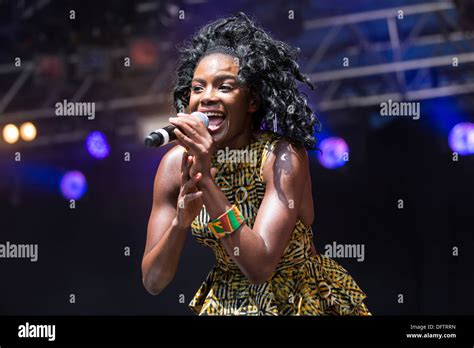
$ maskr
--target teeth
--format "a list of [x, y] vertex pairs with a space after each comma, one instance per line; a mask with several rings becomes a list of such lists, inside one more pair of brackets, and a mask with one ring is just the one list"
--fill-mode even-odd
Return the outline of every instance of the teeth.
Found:
[[206, 112], [204, 113], [208, 116], [223, 117], [223, 114], [216, 112]]

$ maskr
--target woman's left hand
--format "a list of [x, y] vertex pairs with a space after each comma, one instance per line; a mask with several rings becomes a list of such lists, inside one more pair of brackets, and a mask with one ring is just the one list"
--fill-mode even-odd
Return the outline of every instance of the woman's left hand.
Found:
[[178, 113], [176, 117], [169, 118], [170, 123], [177, 127], [174, 131], [180, 144], [186, 148], [189, 155], [193, 156], [193, 163], [190, 169], [189, 177], [192, 177], [199, 172], [205, 177], [206, 176], [211, 177], [211, 158], [215, 150], [214, 145], [214, 140], [205, 126], [198, 117], [183, 113]]

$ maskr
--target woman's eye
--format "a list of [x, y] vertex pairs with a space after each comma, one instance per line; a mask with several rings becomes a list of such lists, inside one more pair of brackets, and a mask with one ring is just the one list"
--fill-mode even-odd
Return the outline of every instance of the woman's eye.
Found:
[[225, 90], [228, 91], [232, 90], [232, 86], [226, 85], [222, 85], [220, 88]]
[[[232, 86], [228, 85], [222, 85], [218, 88], [227, 92], [227, 91], [231, 91], [233, 88]], [[192, 86], [191, 89], [192, 92], [196, 93], [202, 91], [203, 88], [200, 86]]]

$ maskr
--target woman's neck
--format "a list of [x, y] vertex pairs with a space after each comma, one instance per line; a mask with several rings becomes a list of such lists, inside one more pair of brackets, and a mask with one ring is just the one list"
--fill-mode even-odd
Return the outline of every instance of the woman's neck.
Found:
[[257, 140], [260, 133], [261, 132], [256, 132], [252, 130], [251, 131], [243, 133], [240, 134], [232, 139], [230, 139], [224, 143], [220, 144], [218, 144], [217, 148], [220, 149], [226, 148], [226, 147], [230, 149], [239, 149], [244, 147], [252, 143]]

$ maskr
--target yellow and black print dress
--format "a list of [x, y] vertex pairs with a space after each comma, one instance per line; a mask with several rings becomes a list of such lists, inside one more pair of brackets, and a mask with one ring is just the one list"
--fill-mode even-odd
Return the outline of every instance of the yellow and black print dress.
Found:
[[[198, 315], [371, 315], [363, 301], [366, 296], [345, 269], [333, 260], [324, 255], [313, 256], [311, 249], [313, 236], [312, 229], [298, 220], [293, 231], [289, 244], [271, 278], [263, 284], [251, 284], [229, 255], [222, 244], [207, 227], [210, 218], [204, 206], [191, 225], [193, 237], [200, 243], [213, 249], [217, 261], [188, 306]], [[256, 141], [239, 150], [240, 161], [233, 161], [231, 155], [226, 162], [219, 159], [217, 153], [212, 157], [212, 166], [218, 169], [215, 181], [231, 203], [237, 205], [244, 216], [249, 227], [253, 227], [260, 204], [264, 198], [265, 186], [262, 176], [263, 164], [281, 137], [271, 132], [261, 134]]]

